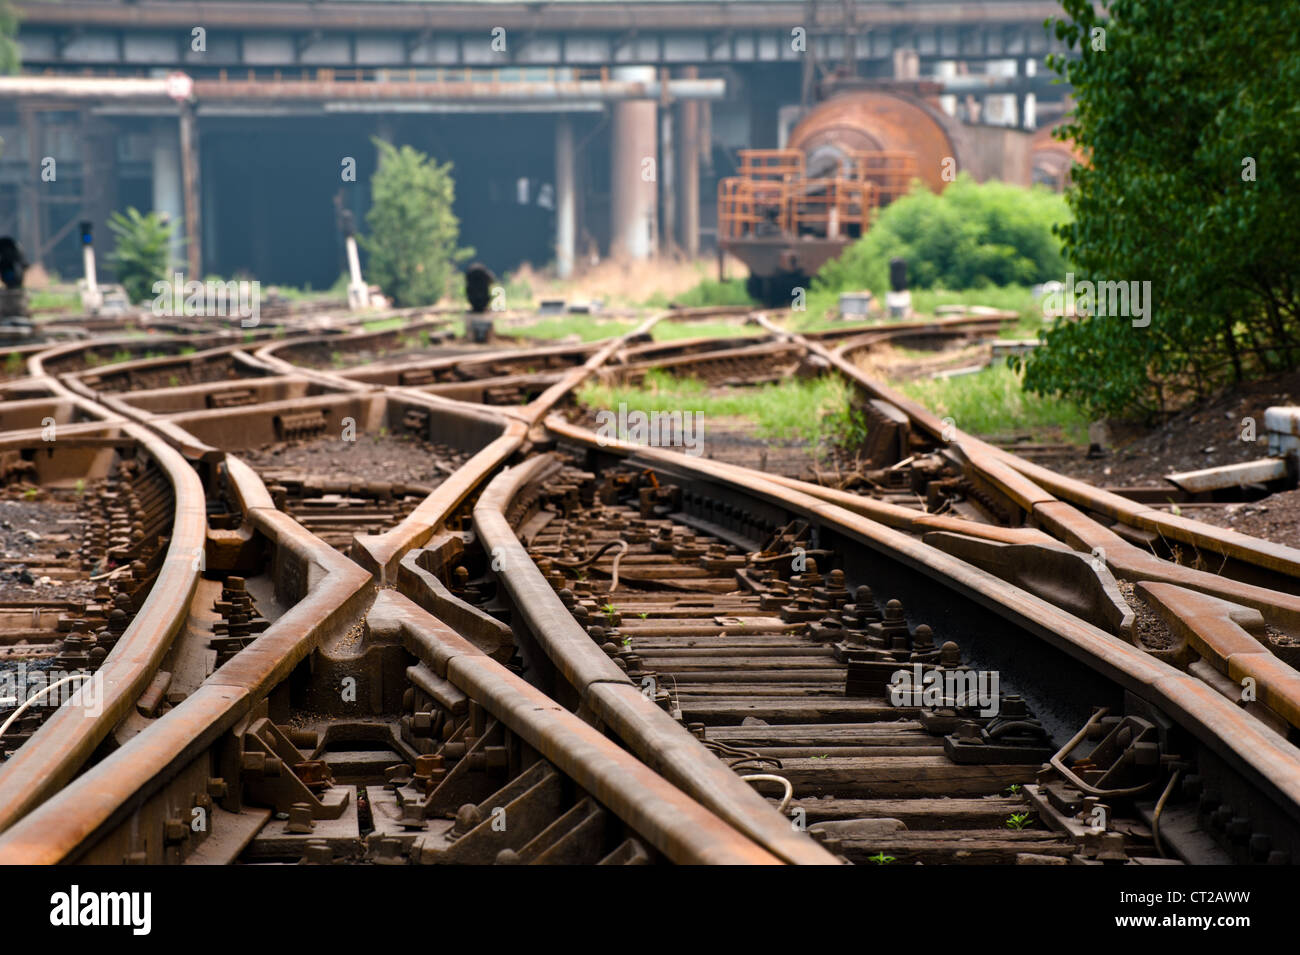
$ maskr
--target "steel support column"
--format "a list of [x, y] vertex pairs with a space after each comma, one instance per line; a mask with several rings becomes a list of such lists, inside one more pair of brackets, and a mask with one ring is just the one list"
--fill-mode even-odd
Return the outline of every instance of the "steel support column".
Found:
[[[680, 105], [681, 116], [680, 173], [679, 189], [681, 210], [680, 218], [681, 242], [687, 256], [693, 260], [699, 253], [699, 211], [700, 104], [695, 101], [683, 101]], [[684, 76], [689, 79], [698, 78], [698, 68], [693, 66], [684, 68]]]
[[565, 115], [559, 115], [556, 125], [555, 157], [556, 225], [556, 271], [559, 278], [571, 277], [574, 268], [576, 228], [574, 174], [575, 156], [572, 119]]
[[178, 135], [175, 127], [170, 121], [160, 120], [154, 130], [152, 149], [152, 207], [154, 212], [165, 216], [174, 225], [169, 248], [169, 267], [177, 266], [183, 261], [184, 237], [182, 230], [185, 223], [184, 203]]
[[192, 280], [203, 281], [200, 217], [199, 147], [193, 103], [183, 103], [180, 108], [180, 155], [184, 195], [184, 211], [187, 260], [189, 276]]
[[[611, 195], [611, 256], [634, 260], [644, 260], [650, 257], [655, 246], [657, 193], [656, 138], [657, 104], [652, 100], [629, 100], [613, 104], [610, 189]], [[612, 72], [615, 80], [651, 83], [656, 79], [654, 67], [619, 67]]]

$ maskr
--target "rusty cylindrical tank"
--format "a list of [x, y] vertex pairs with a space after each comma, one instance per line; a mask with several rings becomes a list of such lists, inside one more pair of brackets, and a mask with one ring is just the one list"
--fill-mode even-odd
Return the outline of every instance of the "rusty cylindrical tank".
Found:
[[1069, 185], [1071, 171], [1074, 164], [1087, 165], [1087, 156], [1072, 140], [1065, 141], [1056, 139], [1053, 134], [1058, 125], [1040, 127], [1033, 135], [1031, 142], [1031, 156], [1033, 183], [1048, 186], [1059, 191]]
[[916, 156], [918, 176], [932, 190], [939, 192], [948, 184], [943, 177], [943, 158], [961, 159], [941, 119], [939, 111], [922, 100], [900, 93], [872, 91], [856, 91], [838, 94], [817, 106], [802, 119], [791, 132], [786, 148], [802, 150], [805, 155], [805, 173], [808, 178], [836, 177], [851, 172], [852, 153], [865, 151], [908, 152]]

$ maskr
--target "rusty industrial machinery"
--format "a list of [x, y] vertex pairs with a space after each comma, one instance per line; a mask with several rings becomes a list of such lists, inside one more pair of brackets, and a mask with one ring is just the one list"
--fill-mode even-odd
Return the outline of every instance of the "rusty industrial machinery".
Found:
[[907, 193], [917, 181], [938, 192], [946, 185], [943, 160], [957, 161], [958, 154], [943, 115], [923, 99], [899, 92], [858, 90], [839, 93], [814, 108], [792, 130], [785, 150], [741, 150], [739, 174], [719, 182], [719, 246], [749, 267], [748, 291], [754, 298], [772, 304], [789, 303], [792, 287], [805, 286], [818, 269], [869, 229], [875, 211]]
[[1071, 171], [1076, 164], [1086, 164], [1086, 155], [1073, 141], [1059, 139], [1056, 135], [1057, 125], [1043, 127], [1034, 132], [1031, 142], [1031, 155], [1033, 182], [1057, 190], [1065, 189], [1071, 183]]
[[[451, 315], [412, 310], [321, 332], [307, 314], [281, 314], [254, 336], [180, 328], [140, 341], [123, 320], [94, 340], [30, 345], [12, 353], [0, 394], [0, 497], [24, 560], [0, 575], [0, 674], [17, 692], [0, 701], [0, 863], [205, 865], [692, 864], [986, 864], [1107, 866], [1293, 862], [1300, 850], [1299, 552], [1070, 479], [958, 430], [862, 373], [870, 350], [897, 343], [968, 346], [995, 335], [1015, 314], [987, 311], [794, 335], [766, 314], [718, 307], [651, 316], [615, 339], [546, 346], [450, 342]], [[859, 483], [830, 486], [791, 470], [773, 448], [712, 437], [709, 456], [595, 432], [581, 383], [637, 384], [653, 372], [739, 389], [798, 375], [837, 375], [867, 424]], [[877, 187], [856, 148], [858, 194], [843, 206], [792, 206], [791, 221], [822, 222], [871, 206]], [[27, 695], [30, 673], [71, 673], [95, 689], [93, 715], [76, 693]], [[745, 323], [734, 337], [653, 336], [657, 323]], [[749, 158], [759, 183], [762, 168], [806, 172], [797, 159], [767, 154]], [[1293, 474], [1270, 460], [1271, 487], [1294, 486]], [[1191, 510], [1194, 489], [1166, 492]]]

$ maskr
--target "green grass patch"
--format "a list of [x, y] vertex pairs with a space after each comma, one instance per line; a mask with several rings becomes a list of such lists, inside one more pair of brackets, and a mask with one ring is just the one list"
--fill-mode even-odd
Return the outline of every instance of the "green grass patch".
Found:
[[643, 303], [648, 308], [665, 308], [670, 304], [688, 308], [736, 305], [748, 305], [755, 304], [746, 291], [744, 279], [732, 279], [724, 281], [704, 278], [693, 287], [677, 295], [669, 296], [662, 292], [656, 292]]
[[739, 418], [754, 422], [759, 437], [794, 439], [801, 438], [813, 444], [839, 439], [852, 432], [851, 386], [838, 376], [826, 376], [808, 380], [790, 379], [748, 388], [711, 389], [698, 379], [676, 377], [664, 371], [651, 370], [640, 386], [612, 386], [589, 382], [578, 391], [579, 400], [591, 409], [618, 411], [620, 404], [626, 404], [628, 411], [659, 412], [689, 411], [710, 418]]
[[1062, 440], [1077, 444], [1086, 444], [1089, 419], [1076, 405], [1062, 400], [1037, 396], [1023, 391], [1020, 376], [1005, 365], [995, 365], [980, 372], [943, 379], [924, 379], [890, 383], [892, 387], [942, 417], [951, 417], [959, 429], [978, 436], [1007, 438], [1028, 433], [1045, 441]]
[[[1002, 328], [998, 337], [1012, 339], [1036, 339], [1039, 331], [1045, 327], [1040, 304], [1034, 300], [1031, 287], [1007, 286], [955, 291], [941, 290], [912, 290], [913, 310], [922, 318], [932, 317], [937, 307], [949, 305], [966, 305], [996, 308], [1017, 312], [1019, 320]], [[805, 311], [793, 313], [787, 324], [792, 331], [809, 332], [834, 328], [849, 323], [837, 318], [839, 292], [815, 289], [808, 294]], [[889, 323], [877, 313], [869, 321]], [[883, 308], [883, 299], [878, 299], [878, 307]]]
[[[310, 283], [300, 288], [289, 285], [279, 284], [274, 286], [277, 291], [284, 299], [292, 301], [332, 299], [347, 300], [347, 290], [350, 279], [347, 273], [343, 271], [328, 289], [314, 290]], [[263, 291], [266, 292], [266, 283], [263, 283]]]
[[530, 324], [507, 327], [498, 327], [497, 332], [503, 335], [543, 339], [561, 339], [576, 335], [584, 342], [593, 341], [621, 335], [635, 327], [635, 323], [623, 320], [601, 318], [588, 315], [566, 315], [544, 318]]
[[49, 309], [63, 311], [81, 311], [81, 298], [79, 292], [73, 290], [51, 289], [28, 290], [28, 306], [32, 309]]
[[378, 332], [401, 327], [406, 323], [406, 319], [400, 316], [390, 317], [391, 318], [369, 320], [363, 323], [363, 328], [368, 332]]

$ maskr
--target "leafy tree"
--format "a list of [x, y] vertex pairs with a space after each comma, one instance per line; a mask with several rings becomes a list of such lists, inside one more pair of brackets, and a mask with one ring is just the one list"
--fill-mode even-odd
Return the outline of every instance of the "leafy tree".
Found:
[[16, 38], [19, 18], [11, 0], [0, 0], [0, 74], [16, 74], [20, 67], [20, 51]]
[[128, 207], [126, 214], [114, 213], [109, 219], [108, 226], [115, 238], [115, 247], [107, 259], [133, 303], [153, 297], [153, 286], [157, 281], [169, 279], [169, 248], [175, 224], [165, 220], [156, 211], [143, 216], [135, 207]]
[[1089, 157], [1089, 166], [1075, 169], [1068, 199], [1075, 218], [1059, 231], [1080, 279], [1151, 282], [1154, 302], [1148, 327], [1135, 327], [1127, 317], [1097, 317], [1060, 322], [1044, 336], [1046, 344], [1024, 361], [1026, 387], [1036, 392], [1065, 394], [1111, 416], [1151, 418], [1235, 381], [1293, 366], [1300, 348], [1300, 205], [1294, 199], [1300, 192], [1300, 127], [1295, 118], [1300, 92], [1300, 5], [1231, 0], [1192, 4], [1178, 0], [1110, 0], [1099, 14], [1089, 0], [1062, 0], [1066, 17], [1048, 23], [1074, 56], [1054, 58], [1050, 65], [1074, 87], [1075, 109], [1058, 136], [1073, 139]]
[[820, 270], [815, 287], [834, 291], [869, 288], [881, 296], [888, 288], [888, 260], [899, 255], [908, 261], [910, 286], [917, 288], [965, 289], [985, 286], [1028, 285], [1054, 278], [1064, 278], [1065, 266], [1052, 227], [1068, 215], [1062, 197], [1041, 187], [1029, 189], [995, 181], [979, 184], [963, 173], [939, 196], [920, 188], [880, 211], [865, 236]]
[[473, 249], [458, 249], [459, 223], [453, 211], [454, 191], [450, 162], [440, 165], [409, 145], [398, 148], [376, 138], [375, 143], [380, 153], [378, 168], [371, 179], [372, 205], [366, 217], [371, 232], [359, 240], [368, 254], [368, 269], [371, 276], [399, 307], [432, 304], [445, 294], [454, 264], [473, 255]]

